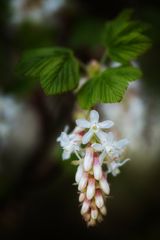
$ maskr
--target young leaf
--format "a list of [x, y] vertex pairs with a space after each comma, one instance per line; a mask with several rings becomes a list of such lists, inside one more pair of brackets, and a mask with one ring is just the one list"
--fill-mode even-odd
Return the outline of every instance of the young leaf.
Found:
[[121, 101], [126, 90], [128, 86], [129, 82], [133, 81], [141, 77], [141, 72], [138, 68], [130, 67], [132, 66], [127, 66], [125, 67], [110, 68], [106, 70], [99, 75], [94, 78], [89, 80], [80, 90], [78, 95], [78, 99], [81, 106], [83, 108], [89, 109], [90, 108], [94, 105], [98, 103], [112, 103], [119, 102]]
[[150, 46], [150, 40], [146, 35], [145, 37], [144, 32], [146, 29], [146, 24], [142, 24], [141, 22], [136, 21], [132, 21], [130, 20], [132, 11], [126, 11], [121, 14], [115, 19], [107, 23], [106, 26], [104, 36], [104, 43], [107, 48], [107, 52], [109, 57], [114, 61], [125, 63], [135, 59], [145, 52]]
[[51, 95], [61, 93], [66, 91], [71, 90], [77, 86], [79, 79], [79, 71], [78, 73], [79, 68], [78, 63], [73, 54], [70, 50], [62, 48], [43, 48], [29, 51], [25, 53], [18, 65], [17, 71], [23, 74], [28, 77], [32, 78], [36, 78], [40, 80], [42, 87], [47, 95]]

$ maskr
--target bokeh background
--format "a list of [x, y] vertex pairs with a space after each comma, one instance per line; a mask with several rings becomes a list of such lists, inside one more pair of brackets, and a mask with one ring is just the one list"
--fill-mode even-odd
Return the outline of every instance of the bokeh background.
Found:
[[[0, 0], [0, 7], [0, 239], [46, 239], [95, 239], [154, 240], [160, 239], [160, 156], [160, 62], [160, 14], [159, 1], [151, 0], [114, 0], [110, 1], [76, 0]], [[105, 22], [113, 17], [126, 8], [133, 8], [135, 12], [135, 18], [144, 21], [151, 26], [148, 32], [153, 44], [152, 48], [136, 62], [143, 70], [143, 79], [131, 84], [122, 103], [98, 106], [102, 117], [112, 119], [115, 123], [119, 135], [127, 137], [131, 142], [128, 154], [132, 160], [123, 167], [119, 176], [109, 178], [111, 189], [111, 196], [107, 201], [108, 214], [103, 222], [95, 228], [87, 228], [82, 220], [79, 212], [77, 190], [72, 184], [74, 180], [75, 167], [71, 166], [68, 161], [63, 162], [60, 157], [60, 150], [55, 140], [66, 124], [74, 126], [73, 120], [75, 115], [75, 99], [72, 93], [49, 97], [45, 96], [38, 82], [27, 80], [15, 74], [15, 67], [23, 52], [28, 49], [40, 47], [57, 46], [71, 47], [79, 58], [86, 63], [91, 59], [100, 59], [103, 51], [101, 44], [101, 33]]]

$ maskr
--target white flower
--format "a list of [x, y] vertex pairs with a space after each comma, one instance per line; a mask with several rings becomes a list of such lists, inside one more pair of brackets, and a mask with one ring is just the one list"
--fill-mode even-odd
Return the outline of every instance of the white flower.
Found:
[[[112, 159], [116, 159], [120, 157], [124, 150], [127, 145], [128, 145], [129, 141], [126, 139], [122, 139], [118, 141], [115, 141], [114, 136], [112, 132], [106, 133], [103, 132], [100, 137], [101, 143], [102, 144], [98, 143], [92, 144], [92, 147], [97, 151], [105, 151], [106, 155], [110, 157]], [[103, 154], [103, 157], [105, 157], [105, 154]]]
[[78, 135], [74, 134], [69, 134], [69, 136], [66, 132], [62, 132], [60, 136], [60, 137], [57, 138], [57, 141], [61, 143], [60, 144], [64, 151], [63, 152], [62, 156], [63, 160], [69, 159], [72, 153], [75, 153], [80, 150], [79, 144], [80, 146], [80, 140]]
[[123, 161], [121, 162], [122, 161], [115, 162], [117, 161], [113, 161], [107, 164], [108, 168], [107, 174], [108, 173], [112, 173], [113, 176], [115, 176], [120, 173], [119, 167], [120, 167], [130, 160], [131, 159], [127, 159]]
[[108, 129], [112, 127], [114, 123], [113, 122], [108, 120], [101, 122], [99, 122], [99, 113], [97, 111], [93, 110], [90, 113], [90, 121], [89, 121], [85, 119], [80, 119], [76, 120], [76, 124], [81, 128], [85, 129], [89, 129], [84, 135], [82, 138], [82, 142], [83, 144], [87, 144], [91, 139], [94, 134], [99, 138], [100, 138], [102, 133], [101, 129]]

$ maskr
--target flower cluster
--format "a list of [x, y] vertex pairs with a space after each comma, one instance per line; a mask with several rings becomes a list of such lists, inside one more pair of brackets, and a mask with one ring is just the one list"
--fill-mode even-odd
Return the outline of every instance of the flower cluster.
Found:
[[117, 141], [115, 139], [113, 133], [108, 131], [114, 124], [113, 122], [108, 120], [99, 123], [99, 115], [97, 111], [93, 110], [90, 113], [89, 120], [84, 119], [80, 119], [76, 120], [76, 126], [72, 133], [68, 134], [64, 131], [57, 140], [60, 144], [63, 149], [63, 153], [62, 157], [64, 160], [70, 158], [73, 153], [76, 157], [75, 165], [77, 165], [77, 169], [75, 177], [76, 184], [78, 185], [79, 197], [79, 201], [81, 204], [81, 213], [88, 226], [95, 226], [99, 222], [103, 221], [103, 217], [107, 212], [105, 205], [106, 198], [110, 193], [110, 188], [107, 180], [107, 176], [110, 172], [114, 177], [120, 172], [119, 167], [120, 167], [129, 160], [127, 159], [123, 160], [123, 157], [125, 149], [128, 144], [128, 140], [124, 139]]

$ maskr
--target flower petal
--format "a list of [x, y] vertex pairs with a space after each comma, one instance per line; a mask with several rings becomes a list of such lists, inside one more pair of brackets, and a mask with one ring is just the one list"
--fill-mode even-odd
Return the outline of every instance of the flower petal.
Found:
[[105, 158], [107, 154], [105, 150], [100, 154], [99, 159], [101, 166], [103, 162], [103, 161]]
[[112, 127], [114, 124], [112, 121], [108, 120], [98, 123], [98, 126], [103, 129], [107, 129]]
[[64, 132], [62, 132], [59, 138], [60, 144], [63, 148], [64, 147], [68, 145], [70, 141], [69, 138], [69, 136]]
[[105, 133], [105, 136], [106, 140], [105, 140], [108, 145], [112, 146], [114, 143], [115, 136], [114, 135], [112, 132], [108, 132], [110, 133]]
[[82, 128], [90, 128], [90, 124], [91, 126], [90, 122], [85, 119], [77, 119], [76, 122], [77, 126], [81, 127]]
[[94, 150], [98, 151], [98, 152], [103, 150], [103, 146], [101, 144], [95, 143], [93, 144], [92, 145], [92, 146]]
[[94, 133], [91, 129], [86, 133], [85, 134], [82, 139], [82, 143], [85, 144], [87, 144], [90, 140], [92, 137]]
[[65, 160], [69, 159], [71, 155], [71, 152], [69, 151], [64, 150], [62, 155], [62, 159]]
[[129, 140], [127, 139], [121, 139], [123, 140], [119, 140], [116, 144], [117, 147], [121, 149], [122, 149], [128, 145], [129, 144]]
[[107, 141], [106, 140], [107, 135], [106, 137], [107, 133], [104, 132], [100, 130], [95, 133], [103, 145], [103, 143]]
[[97, 111], [93, 110], [90, 112], [90, 121], [93, 123], [98, 123], [99, 119], [99, 113]]

